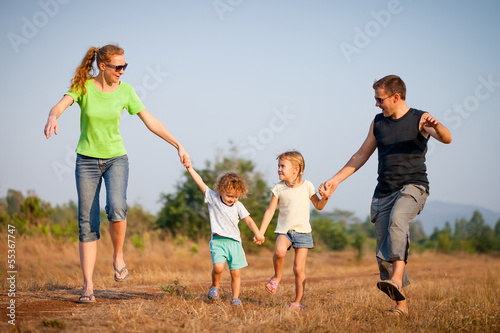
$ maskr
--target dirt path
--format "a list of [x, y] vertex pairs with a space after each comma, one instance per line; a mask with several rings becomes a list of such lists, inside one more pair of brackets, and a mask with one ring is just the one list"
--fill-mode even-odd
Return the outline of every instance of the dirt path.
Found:
[[[101, 290], [94, 290], [97, 297], [97, 303], [93, 304], [81, 304], [77, 302], [81, 289], [72, 289], [51, 291], [29, 292], [16, 292], [16, 323], [21, 323], [25, 325], [30, 323], [39, 322], [45, 318], [78, 318], [82, 316], [81, 312], [87, 311], [89, 305], [94, 308], [107, 308], [128, 300], [140, 300], [149, 301], [162, 298], [167, 294], [157, 286], [127, 284], [120, 287]], [[312, 276], [307, 278], [307, 283], [316, 283], [324, 281], [330, 281], [349, 278], [371, 278], [378, 273], [371, 273], [369, 274], [359, 274], [331, 276]], [[207, 283], [187, 282], [189, 292], [204, 292], [211, 286]], [[242, 287], [264, 286], [267, 280], [242, 280]], [[7, 316], [7, 308], [8, 304], [6, 299], [2, 299], [0, 303], [1, 309], [0, 314], [3, 325]], [[294, 278], [284, 278], [280, 284], [294, 284]], [[223, 288], [230, 288], [229, 280], [221, 283]]]

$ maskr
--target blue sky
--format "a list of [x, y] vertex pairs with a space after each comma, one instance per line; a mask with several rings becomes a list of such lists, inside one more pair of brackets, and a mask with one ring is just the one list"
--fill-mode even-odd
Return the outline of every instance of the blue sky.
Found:
[[[450, 146], [431, 141], [427, 158], [432, 200], [476, 205], [500, 212], [499, 140], [496, 133], [500, 119], [500, 69], [498, 58], [500, 51], [500, 2], [496, 1], [311, 1], [275, 0], [90, 1], [60, 0], [20, 1], [9, 0], [0, 2], [0, 60], [3, 65], [1, 138], [0, 197], [5, 197], [8, 188], [24, 191], [33, 190], [44, 200], [56, 205], [76, 199], [74, 172], [75, 149], [79, 134], [79, 106], [73, 105], [59, 118], [60, 134], [48, 140], [43, 137], [43, 129], [50, 109], [66, 91], [75, 69], [89, 47], [117, 43], [124, 48], [128, 68], [122, 80], [133, 85], [149, 111], [163, 122], [188, 151], [196, 168], [204, 167], [205, 162], [228, 150], [231, 141], [241, 151], [241, 157], [252, 159], [271, 185], [277, 180], [275, 156], [285, 150], [296, 149], [302, 152], [306, 161], [305, 177], [317, 186], [338, 171], [361, 145], [367, 134], [370, 123], [378, 110], [374, 104], [372, 82], [388, 74], [399, 74], [407, 84], [407, 105], [429, 112], [451, 129], [454, 140]], [[174, 149], [148, 131], [139, 118], [123, 112], [121, 130], [130, 159], [129, 204], [138, 203], [154, 214], [158, 211], [160, 193], [172, 192], [183, 171]], [[377, 159], [375, 153], [364, 167], [340, 186], [326, 208], [354, 211], [362, 220], [368, 215], [370, 202], [376, 182]]]

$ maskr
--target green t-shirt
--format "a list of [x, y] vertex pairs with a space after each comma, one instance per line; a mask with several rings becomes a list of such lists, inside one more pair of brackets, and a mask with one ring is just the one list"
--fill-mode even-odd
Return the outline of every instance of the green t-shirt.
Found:
[[90, 78], [85, 85], [87, 92], [85, 95], [81, 95], [81, 91], [77, 93], [70, 91], [65, 94], [72, 97], [80, 106], [81, 110], [80, 125], [81, 133], [76, 152], [82, 155], [97, 158], [110, 158], [127, 154], [126, 152], [121, 135], [119, 130], [120, 120], [123, 109], [127, 109], [128, 113], [133, 115], [144, 110], [145, 107], [135, 92], [132, 86], [124, 82], [120, 82], [119, 86], [115, 91], [108, 93], [102, 92], [98, 90]]

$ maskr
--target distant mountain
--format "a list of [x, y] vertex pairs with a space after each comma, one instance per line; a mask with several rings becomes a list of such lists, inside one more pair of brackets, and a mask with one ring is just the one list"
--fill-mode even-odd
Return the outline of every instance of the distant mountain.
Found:
[[471, 205], [465, 205], [435, 201], [427, 202], [423, 211], [414, 219], [422, 222], [425, 233], [430, 236], [436, 227], [441, 230], [447, 221], [450, 222], [451, 227], [454, 229], [455, 221], [461, 218], [464, 218], [470, 220], [475, 210], [479, 211], [481, 213], [486, 224], [494, 227], [498, 220], [500, 220], [500, 212], [496, 212], [485, 208]]

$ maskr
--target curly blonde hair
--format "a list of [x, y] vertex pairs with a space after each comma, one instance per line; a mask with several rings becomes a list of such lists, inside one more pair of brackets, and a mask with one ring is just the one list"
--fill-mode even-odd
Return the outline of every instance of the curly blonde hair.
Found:
[[215, 191], [219, 194], [223, 192], [225, 193], [233, 191], [238, 193], [239, 197], [246, 197], [248, 190], [245, 181], [237, 173], [233, 172], [226, 172], [228, 173], [220, 174], [215, 184]]

